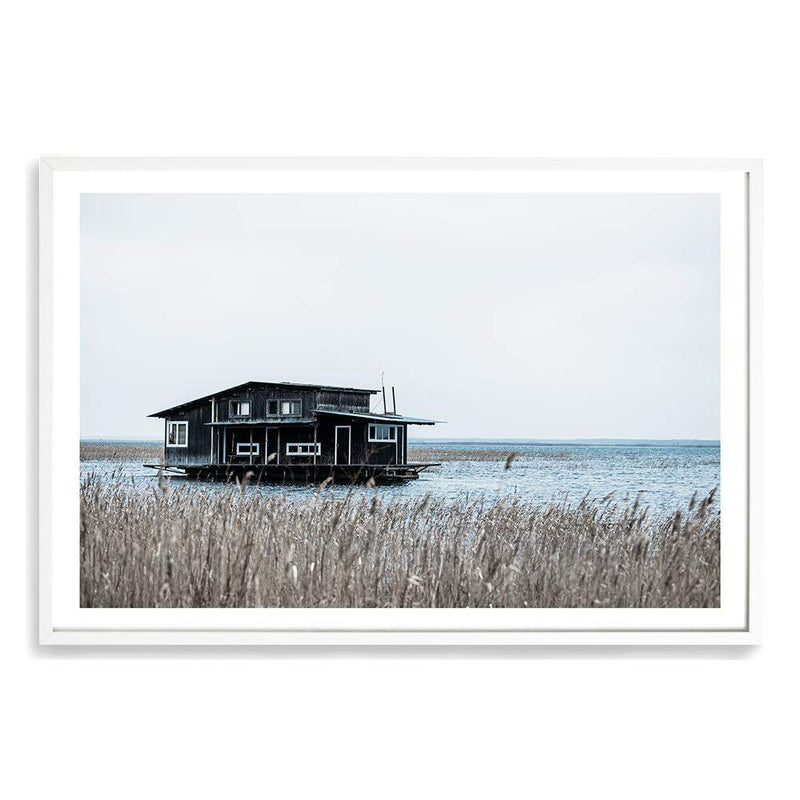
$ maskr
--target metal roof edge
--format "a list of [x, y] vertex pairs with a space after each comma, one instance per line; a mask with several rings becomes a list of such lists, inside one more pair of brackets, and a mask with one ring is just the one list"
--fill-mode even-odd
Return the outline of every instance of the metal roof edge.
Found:
[[402, 422], [408, 424], [432, 425], [437, 424], [446, 424], [445, 420], [435, 420], [399, 415], [389, 415], [360, 412], [351, 412], [320, 409], [316, 409], [312, 412], [316, 415], [321, 414], [350, 417], [388, 423], [395, 422]]

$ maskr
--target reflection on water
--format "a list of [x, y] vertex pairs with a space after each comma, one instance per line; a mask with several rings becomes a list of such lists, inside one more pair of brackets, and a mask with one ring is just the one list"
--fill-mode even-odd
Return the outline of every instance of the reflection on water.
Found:
[[[700, 496], [720, 485], [720, 446], [592, 444], [509, 442], [477, 442], [432, 442], [409, 447], [409, 461], [442, 460], [441, 466], [424, 471], [418, 480], [376, 488], [331, 486], [324, 491], [345, 494], [349, 491], [378, 492], [384, 497], [409, 499], [429, 495], [443, 499], [512, 497], [535, 503], [558, 502], [578, 502], [586, 495], [599, 499], [611, 493], [617, 502], [632, 502], [637, 496], [656, 513], [665, 514], [686, 506], [695, 492]], [[93, 473], [105, 479], [124, 478], [134, 489], [152, 489], [156, 479], [154, 472], [143, 467], [138, 460], [107, 461], [92, 460], [81, 462], [81, 476]], [[278, 483], [250, 485], [247, 491], [286, 495], [301, 500], [316, 492], [318, 487]], [[172, 484], [217, 491], [225, 486], [221, 483], [188, 480], [172, 477]], [[517, 454], [505, 470], [506, 457], [512, 453]]]

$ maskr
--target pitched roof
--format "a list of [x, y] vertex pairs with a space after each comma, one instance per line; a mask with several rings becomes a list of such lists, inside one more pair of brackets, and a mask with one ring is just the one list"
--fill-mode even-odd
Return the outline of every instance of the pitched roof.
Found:
[[307, 389], [327, 391], [355, 392], [362, 393], [377, 394], [379, 390], [371, 389], [288, 382], [254, 381], [250, 381], [220, 390], [215, 392], [168, 408], [148, 415], [150, 417], [162, 417], [176, 411], [208, 401], [221, 394], [226, 394], [252, 388], [275, 387], [285, 387], [295, 389]]

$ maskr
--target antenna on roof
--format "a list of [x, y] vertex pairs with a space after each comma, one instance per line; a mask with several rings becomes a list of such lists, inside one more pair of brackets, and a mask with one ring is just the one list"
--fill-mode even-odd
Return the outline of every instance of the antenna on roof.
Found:
[[383, 402], [383, 412], [385, 416], [387, 412], [386, 401], [386, 396], [384, 382], [384, 373], [382, 370], [381, 375], [381, 382]]
[[396, 387], [392, 386], [392, 391], [393, 411], [393, 415], [397, 415], [396, 408], [396, 403], [395, 388]]

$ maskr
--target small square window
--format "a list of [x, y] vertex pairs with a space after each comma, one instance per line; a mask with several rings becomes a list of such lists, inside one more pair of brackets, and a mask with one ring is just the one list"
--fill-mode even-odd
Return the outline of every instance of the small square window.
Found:
[[302, 404], [300, 400], [268, 400], [267, 405], [267, 414], [270, 416], [302, 416]]
[[245, 400], [236, 400], [230, 402], [230, 415], [233, 417], [246, 417], [250, 416], [250, 402]]
[[380, 424], [370, 424], [368, 431], [368, 440], [375, 442], [397, 442], [397, 426]]
[[188, 447], [188, 421], [169, 421], [167, 424], [167, 430], [166, 447]]

